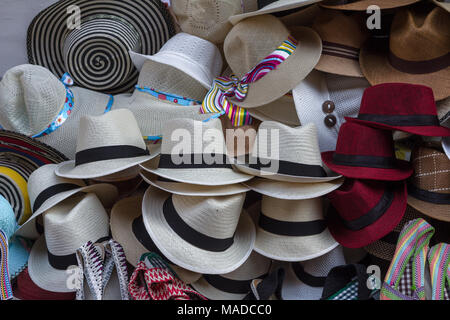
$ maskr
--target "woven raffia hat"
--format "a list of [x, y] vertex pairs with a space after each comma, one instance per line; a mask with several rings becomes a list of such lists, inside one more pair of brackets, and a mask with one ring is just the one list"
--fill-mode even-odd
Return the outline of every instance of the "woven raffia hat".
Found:
[[48, 164], [37, 169], [31, 174], [28, 180], [28, 192], [30, 199], [30, 204], [34, 214], [18, 229], [17, 234], [35, 240], [37, 235], [32, 233], [35, 229], [32, 223], [36, 223], [35, 219], [49, 209], [68, 198], [80, 192], [87, 193], [95, 193], [105, 208], [111, 208], [118, 196], [118, 191], [116, 187], [110, 184], [99, 184], [87, 185], [83, 180], [67, 179], [56, 176], [54, 172], [57, 166], [56, 164]]
[[80, 119], [75, 160], [67, 161], [59, 165], [55, 171], [56, 175], [66, 178], [82, 179], [95, 178], [110, 175], [128, 169], [148, 160], [157, 155], [157, 153], [150, 155], [142, 136], [135, 118], [130, 110], [122, 109], [117, 109], [97, 117], [93, 116], [86, 116]]
[[286, 269], [286, 274], [283, 282], [282, 291], [282, 296], [283, 300], [319, 300], [321, 297], [326, 277], [332, 268], [345, 264], [344, 254], [341, 246], [337, 246], [336, 248], [325, 254], [317, 258], [301, 262], [292, 262]]
[[327, 8], [339, 10], [345, 10], [366, 11], [369, 6], [374, 5], [378, 6], [381, 9], [388, 9], [400, 7], [412, 4], [420, 0], [324, 0], [320, 5]]
[[339, 175], [328, 176], [323, 166], [318, 145], [317, 132], [316, 126], [310, 123], [299, 127], [294, 128], [272, 121], [264, 121], [259, 127], [254, 147], [248, 160], [244, 163], [239, 159], [235, 165], [239, 170], [246, 173], [263, 177], [278, 181], [293, 182], [325, 182], [338, 179]]
[[49, 209], [43, 216], [44, 226], [44, 235], [39, 238], [35, 243], [31, 251], [28, 266], [30, 276], [34, 283], [45, 290], [56, 292], [69, 292], [77, 290], [68, 286], [68, 278], [71, 274], [67, 272], [67, 268], [72, 265], [78, 266], [77, 262], [76, 253], [77, 249], [89, 241], [93, 243], [101, 242], [108, 239], [109, 231], [109, 219], [108, 214], [95, 194], [91, 193], [87, 194], [80, 194], [70, 198]]
[[268, 104], [259, 107], [248, 109], [251, 116], [261, 121], [274, 121], [282, 123], [293, 127], [302, 125], [300, 123], [299, 117], [296, 110], [292, 92], [290, 92], [276, 100]]
[[195, 272], [207, 274], [224, 274], [234, 271], [243, 264], [251, 253], [255, 240], [255, 231], [253, 222], [248, 214], [242, 209], [245, 198], [245, 194], [217, 197], [196, 197], [172, 195], [156, 188], [150, 187], [144, 196], [142, 207], [142, 214], [145, 227], [156, 246], [171, 262], [181, 267]]
[[303, 261], [316, 258], [325, 254], [335, 248], [338, 244], [333, 238], [330, 233], [323, 215], [322, 198], [316, 198], [304, 200], [284, 200], [263, 196], [262, 198], [261, 211], [257, 225], [255, 246], [254, 250], [263, 255], [272, 259], [283, 261]]
[[228, 159], [221, 121], [217, 118], [206, 122], [202, 122], [189, 119], [176, 119], [167, 122], [163, 129], [163, 137], [160, 156], [151, 161], [142, 164], [141, 168], [164, 178], [180, 182], [198, 185], [217, 186], [234, 184], [249, 180], [252, 176], [239, 172], [233, 170], [230, 159]]
[[207, 298], [211, 300], [242, 300], [251, 290], [251, 282], [255, 279], [260, 279], [267, 275], [271, 266], [271, 260], [253, 251], [244, 264], [235, 270], [227, 274], [217, 275], [205, 274], [198, 280], [192, 284], [192, 287]]
[[45, 66], [60, 78], [66, 71], [72, 75], [76, 84], [89, 89], [112, 93], [118, 93], [130, 91], [137, 81], [138, 72], [134, 67], [128, 54], [129, 50], [146, 54], [155, 54], [167, 40], [176, 33], [171, 16], [163, 3], [156, 0], [95, 0], [61, 0], [39, 13], [29, 26], [27, 41], [29, 63]]
[[450, 46], [450, 20], [446, 11], [441, 8], [437, 7], [427, 14], [420, 13], [407, 9], [399, 10], [396, 14], [392, 23], [389, 43], [369, 42], [362, 48], [360, 56], [360, 64], [364, 75], [372, 85], [390, 82], [396, 82], [416, 84], [421, 84], [432, 88], [436, 100], [442, 100], [450, 95], [450, 84], [448, 80], [450, 76], [449, 56]]

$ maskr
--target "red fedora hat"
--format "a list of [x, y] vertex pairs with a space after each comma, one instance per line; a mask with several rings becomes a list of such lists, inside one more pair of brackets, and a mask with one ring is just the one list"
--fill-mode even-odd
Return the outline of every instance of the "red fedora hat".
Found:
[[384, 83], [367, 88], [364, 92], [361, 103], [359, 114], [357, 118], [346, 118], [346, 120], [353, 121], [390, 130], [397, 130], [424, 136], [432, 136], [443, 137], [450, 136], [450, 128], [440, 126], [434, 97], [432, 89], [426, 86], [420, 85], [401, 83]]
[[341, 126], [337, 140], [336, 151], [331, 151], [322, 153], [322, 160], [330, 169], [346, 177], [360, 179], [395, 181], [404, 180], [408, 178], [413, 172], [411, 165], [406, 161], [395, 159], [394, 143], [391, 131], [375, 128], [352, 122], [346, 122]]
[[390, 183], [380, 181], [368, 180], [346, 179], [343, 185], [338, 189], [327, 195], [330, 201], [330, 205], [327, 217], [329, 230], [336, 241], [345, 247], [352, 248], [359, 248], [372, 243], [382, 238], [391, 232], [401, 220], [406, 210], [407, 204], [407, 190], [405, 181], [400, 182]]

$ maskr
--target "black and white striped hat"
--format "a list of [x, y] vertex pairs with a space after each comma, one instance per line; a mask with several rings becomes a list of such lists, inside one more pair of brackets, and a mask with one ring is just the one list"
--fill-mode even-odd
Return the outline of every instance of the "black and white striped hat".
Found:
[[168, 39], [175, 34], [174, 24], [169, 12], [161, 1], [154, 0], [61, 0], [39, 13], [28, 27], [27, 44], [29, 63], [41, 65], [49, 69], [60, 78], [67, 71], [72, 77], [76, 85], [93, 90], [116, 94], [130, 91], [137, 82], [138, 72], [135, 68], [128, 54], [129, 50], [148, 55], [155, 54]]

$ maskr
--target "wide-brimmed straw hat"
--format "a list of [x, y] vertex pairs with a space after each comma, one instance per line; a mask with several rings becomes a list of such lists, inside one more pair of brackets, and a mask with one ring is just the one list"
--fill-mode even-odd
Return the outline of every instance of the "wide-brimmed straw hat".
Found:
[[79, 128], [77, 140], [77, 151], [75, 156], [75, 160], [67, 161], [59, 165], [55, 171], [56, 175], [66, 178], [81, 179], [95, 178], [110, 175], [128, 169], [149, 160], [158, 153], [150, 154], [143, 139], [136, 120], [131, 111], [124, 109], [117, 109], [100, 116], [86, 116], [81, 118]]
[[313, 259], [323, 255], [335, 248], [338, 244], [333, 238], [328, 230], [326, 222], [324, 218], [322, 198], [316, 198], [304, 200], [284, 200], [266, 196], [262, 196], [261, 211], [259, 217], [254, 217], [257, 226], [255, 246], [254, 250], [263, 255], [270, 258], [281, 261], [303, 261]]
[[413, 170], [410, 164], [406, 161], [396, 159], [394, 149], [394, 143], [391, 131], [370, 127], [354, 122], [346, 122], [341, 126], [335, 151], [331, 151], [322, 153], [322, 158], [325, 164], [332, 170], [346, 177], [358, 179], [367, 179], [393, 181], [397, 181], [406, 179], [412, 174]]
[[251, 290], [251, 282], [255, 279], [260, 279], [268, 275], [271, 265], [271, 260], [253, 251], [246, 261], [238, 268], [230, 273], [219, 275], [205, 274], [199, 279], [196, 282], [192, 283], [192, 287], [207, 298], [211, 300], [242, 300]]
[[253, 222], [248, 214], [242, 210], [245, 194], [217, 197], [196, 197], [173, 195], [153, 187], [149, 187], [144, 196], [142, 207], [142, 214], [145, 227], [156, 246], [170, 261], [179, 266], [195, 272], [207, 274], [224, 274], [234, 271], [243, 264], [251, 253], [255, 240], [255, 231]]
[[[156, 246], [146, 230], [143, 220], [142, 211], [142, 202], [143, 194], [122, 199], [117, 202], [112, 209], [110, 223], [112, 238], [122, 245], [127, 260], [132, 266], [136, 267], [142, 255], [148, 252], [153, 252], [168, 260], [160, 251]], [[182, 268], [167, 261], [180, 279], [186, 283], [192, 283], [201, 277], [201, 274], [196, 273]]]
[[67, 179], [56, 176], [54, 172], [57, 166], [56, 164], [48, 164], [36, 169], [30, 176], [28, 180], [28, 192], [33, 215], [21, 226], [17, 232], [18, 235], [35, 240], [39, 236], [34, 232], [36, 229], [33, 223], [36, 223], [35, 219], [49, 209], [68, 198], [80, 192], [87, 193], [95, 193], [105, 208], [111, 208], [118, 196], [118, 191], [116, 187], [110, 184], [102, 183], [100, 184], [86, 185], [85, 181], [74, 179]]
[[[146, 54], [155, 54], [167, 40], [176, 33], [172, 18], [169, 12], [161, 1], [153, 0], [137, 0], [133, 1], [103, 0], [90, 1], [80, 0], [62, 0], [45, 9], [37, 15], [28, 28], [27, 43], [29, 62], [49, 68], [56, 76], [61, 77], [65, 72], [69, 72], [77, 85], [93, 90], [112, 93], [118, 93], [130, 91], [136, 83], [138, 72], [134, 67], [128, 54], [129, 50]], [[68, 16], [68, 12], [76, 14], [79, 19]]]
[[[249, 180], [252, 176], [239, 172], [233, 170], [230, 159], [228, 157], [221, 121], [217, 118], [206, 122], [202, 122], [189, 119], [176, 119], [167, 122], [163, 129], [163, 134], [164, 138], [161, 145], [161, 153], [159, 157], [142, 164], [141, 168], [164, 178], [180, 182], [198, 185], [214, 186], [227, 185], [238, 183]], [[179, 141], [178, 133], [183, 137]]]
[[248, 111], [252, 117], [261, 121], [274, 121], [282, 123], [293, 127], [300, 126], [301, 124], [296, 110], [292, 92], [290, 92], [276, 100], [268, 104], [259, 107], [248, 109]]
[[108, 214], [95, 194], [90, 193], [88, 194], [81, 194], [70, 198], [49, 209], [43, 216], [44, 226], [44, 235], [39, 238], [35, 243], [31, 251], [28, 266], [30, 276], [34, 283], [45, 290], [56, 292], [67, 292], [76, 291], [76, 288], [70, 288], [67, 281], [70, 274], [67, 273], [67, 268], [72, 265], [77, 266], [76, 250], [89, 241], [93, 243], [101, 242], [107, 239], [109, 234], [109, 219]]
[[320, 5], [327, 8], [339, 10], [347, 10], [362, 11], [366, 11], [369, 6], [374, 5], [378, 6], [381, 9], [390, 9], [410, 5], [421, 0], [324, 0]]
[[292, 182], [325, 182], [338, 179], [340, 175], [328, 175], [323, 166], [318, 145], [317, 130], [316, 126], [311, 123], [298, 127], [294, 128], [272, 121], [264, 121], [259, 127], [253, 150], [248, 158], [244, 163], [243, 159], [238, 158], [235, 166], [241, 171], [246, 173], [279, 181]]
[[394, 17], [388, 44], [387, 40], [377, 41], [370, 41], [361, 49], [360, 60], [361, 68], [364, 75], [372, 85], [391, 82], [397, 82], [426, 85], [432, 88], [436, 100], [444, 99], [450, 95], [450, 85], [448, 80], [450, 76], [450, 67], [448, 61], [448, 53], [450, 49], [450, 20], [446, 11], [436, 6], [427, 16], [409, 9], [399, 10]]
[[347, 179], [341, 188], [327, 195], [327, 197], [330, 201], [330, 206], [328, 212], [328, 225], [331, 233], [336, 240], [345, 247], [354, 248], [360, 248], [382, 238], [394, 229], [396, 225], [400, 222], [406, 209], [406, 200], [407, 196], [406, 183], [402, 181], [398, 183], [368, 180]]

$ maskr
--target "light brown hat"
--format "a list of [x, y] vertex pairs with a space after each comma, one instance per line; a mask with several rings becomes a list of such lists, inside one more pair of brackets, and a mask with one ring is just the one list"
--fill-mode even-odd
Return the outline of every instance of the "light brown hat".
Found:
[[359, 64], [359, 53], [361, 47], [368, 36], [367, 31], [358, 19], [357, 15], [347, 15], [339, 11], [329, 10], [323, 10], [316, 18], [312, 27], [319, 35], [322, 40], [322, 55], [315, 69], [326, 72], [335, 74], [348, 76], [363, 77]]
[[421, 0], [324, 0], [321, 4], [321, 6], [332, 9], [343, 10], [366, 11], [369, 6], [374, 5], [378, 6], [381, 9], [387, 9], [400, 7], [408, 5], [419, 1]]
[[450, 12], [450, 2], [447, 0], [433, 0], [434, 3], [444, 9], [448, 12]]
[[291, 91], [283, 96], [276, 100], [268, 104], [256, 108], [248, 109], [250, 114], [255, 118], [261, 121], [275, 121], [291, 126], [301, 126], [300, 121], [296, 111], [294, 100]]
[[430, 13], [425, 14], [406, 9], [397, 12], [392, 23], [389, 44], [385, 42], [370, 41], [362, 48], [360, 56], [360, 64], [364, 75], [372, 85], [389, 82], [420, 84], [428, 86], [433, 89], [435, 100], [442, 100], [450, 95], [450, 68], [449, 64], [450, 38], [450, 20], [446, 11], [436, 6]]

